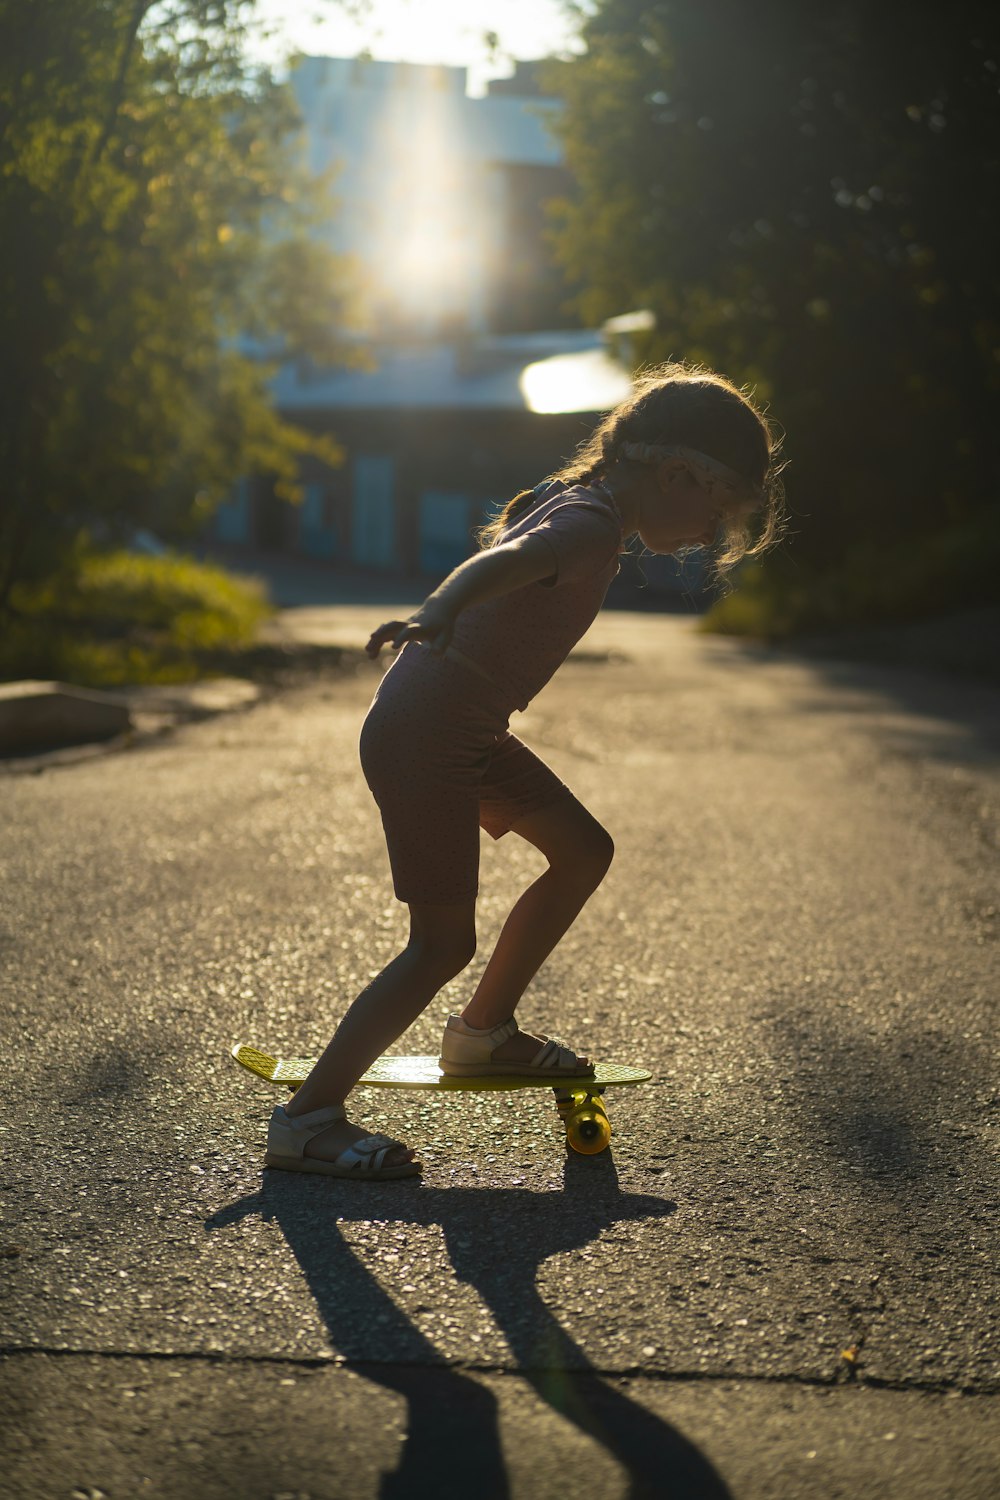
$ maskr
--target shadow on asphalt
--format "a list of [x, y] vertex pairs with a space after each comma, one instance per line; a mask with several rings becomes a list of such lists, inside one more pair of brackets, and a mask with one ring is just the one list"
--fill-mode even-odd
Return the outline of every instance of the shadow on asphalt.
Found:
[[[716, 658], [719, 668], [741, 672], [747, 659], [764, 663], [791, 661], [807, 666], [824, 685], [823, 697], [802, 696], [797, 706], [807, 714], [843, 713], [843, 700], [825, 694], [827, 687], [853, 694], [863, 693], [868, 701], [854, 704], [859, 723], [866, 715], [877, 726], [881, 742], [894, 752], [947, 764], [994, 765], [1000, 755], [1000, 684], [981, 675], [963, 675], [912, 660], [893, 662], [843, 659], [791, 643], [774, 648], [743, 641], [730, 659]], [[887, 707], [900, 716], [890, 725], [880, 724], [877, 715]]]
[[876, 1022], [867, 1028], [863, 1016], [831, 1018], [822, 995], [809, 1007], [796, 994], [775, 992], [770, 1016], [772, 1057], [795, 1091], [785, 1092], [789, 1109], [795, 1101], [804, 1121], [802, 1139], [822, 1142], [834, 1160], [852, 1172], [858, 1185], [894, 1193], [907, 1202], [921, 1182], [961, 1174], [978, 1183], [993, 1185], [996, 1161], [986, 1142], [975, 1139], [976, 1122], [990, 1119], [996, 1100], [996, 1067], [989, 1039], [966, 1036], [948, 1022], [947, 997], [940, 999], [942, 1020], [918, 1027], [911, 1025], [886, 1032]]
[[[698, 1447], [603, 1378], [554, 1317], [535, 1287], [538, 1268], [550, 1256], [586, 1246], [614, 1223], [669, 1216], [676, 1205], [656, 1197], [621, 1193], [610, 1153], [596, 1158], [567, 1157], [563, 1195], [508, 1189], [436, 1189], [412, 1183], [362, 1185], [268, 1171], [261, 1192], [225, 1208], [206, 1222], [209, 1229], [226, 1227], [253, 1213], [279, 1224], [304, 1273], [335, 1349], [358, 1373], [402, 1396], [407, 1403], [406, 1438], [397, 1468], [383, 1477], [379, 1500], [469, 1500], [504, 1500], [511, 1494], [501, 1446], [496, 1399], [485, 1386], [453, 1366], [403, 1312], [339, 1233], [339, 1224], [358, 1221], [440, 1226], [456, 1278], [472, 1286], [488, 1307], [512, 1352], [514, 1370], [553, 1411], [603, 1446], [628, 1474], [631, 1500], [730, 1500], [730, 1491]], [[378, 1345], [389, 1353], [373, 1361], [373, 1332]]]

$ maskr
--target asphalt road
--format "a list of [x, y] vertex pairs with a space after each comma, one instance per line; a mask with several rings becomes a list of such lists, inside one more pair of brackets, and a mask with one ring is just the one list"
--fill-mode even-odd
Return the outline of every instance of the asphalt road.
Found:
[[[372, 1185], [261, 1172], [261, 1144], [275, 1092], [228, 1060], [235, 1039], [298, 1053], [320, 1049], [344, 1005], [405, 940], [405, 912], [393, 901], [376, 813], [356, 763], [356, 743], [375, 669], [321, 679], [119, 752], [0, 776], [3, 988], [7, 1072], [1, 1165], [3, 1497], [415, 1497], [555, 1497], [578, 1485], [603, 1495], [695, 1500], [877, 1495], [883, 1500], [993, 1500], [1000, 1491], [996, 1016], [1000, 691], [901, 670], [797, 661], [698, 636], [685, 618], [607, 614], [544, 694], [515, 723], [614, 834], [619, 852], [606, 882], [524, 999], [522, 1018], [597, 1056], [649, 1065], [654, 1082], [610, 1095], [614, 1144], [602, 1157], [569, 1157], [546, 1096], [355, 1095], [355, 1115], [420, 1147], [424, 1182]], [[434, 1052], [447, 1010], [461, 1004], [514, 897], [540, 866], [538, 853], [511, 837], [483, 846], [480, 955], [396, 1049]], [[302, 635], [361, 645], [373, 612], [346, 607], [285, 617]]]

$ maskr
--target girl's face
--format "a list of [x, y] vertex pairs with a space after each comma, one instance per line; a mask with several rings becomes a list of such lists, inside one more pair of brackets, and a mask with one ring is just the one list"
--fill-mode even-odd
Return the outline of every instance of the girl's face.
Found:
[[721, 487], [700, 483], [685, 466], [667, 461], [652, 473], [639, 507], [638, 533], [645, 546], [655, 553], [669, 554], [690, 546], [710, 546], [715, 540], [724, 517], [732, 506]]

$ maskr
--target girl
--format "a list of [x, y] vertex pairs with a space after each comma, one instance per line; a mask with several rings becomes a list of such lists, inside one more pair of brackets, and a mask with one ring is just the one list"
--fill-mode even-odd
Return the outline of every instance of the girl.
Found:
[[549, 864], [511, 911], [477, 988], [462, 1013], [449, 1017], [442, 1042], [441, 1067], [447, 1074], [581, 1076], [593, 1071], [589, 1060], [555, 1041], [520, 1031], [513, 1014], [528, 984], [605, 875], [614, 852], [610, 836], [545, 764], [507, 729], [510, 714], [527, 706], [591, 624], [604, 599], [626, 539], [636, 534], [655, 553], [720, 543], [717, 568], [764, 549], [780, 534], [781, 490], [773, 460], [778, 444], [764, 415], [728, 379], [676, 363], [640, 376], [631, 397], [607, 416], [570, 465], [534, 490], [520, 493], [479, 537], [483, 549], [455, 569], [408, 620], [383, 623], [367, 642], [373, 659], [387, 642], [403, 648], [378, 688], [361, 734], [361, 764], [382, 816], [396, 896], [410, 908], [409, 942], [353, 1003], [308, 1079], [270, 1121], [266, 1163], [286, 1169], [370, 1179], [409, 1177], [421, 1171], [411, 1149], [347, 1121], [343, 1102], [359, 1078], [474, 956], [480, 826], [496, 839], [511, 830], [540, 849]]

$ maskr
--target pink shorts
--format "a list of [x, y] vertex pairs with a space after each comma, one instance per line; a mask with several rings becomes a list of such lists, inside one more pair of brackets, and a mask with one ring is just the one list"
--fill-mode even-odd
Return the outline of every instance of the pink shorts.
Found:
[[360, 749], [363, 772], [381, 813], [396, 897], [405, 903], [454, 903], [476, 898], [478, 888], [480, 827], [497, 840], [524, 817], [572, 793], [561, 780], [507, 728], [510, 709], [499, 689], [462, 663], [413, 643], [406, 645], [380, 683], [361, 732]]

